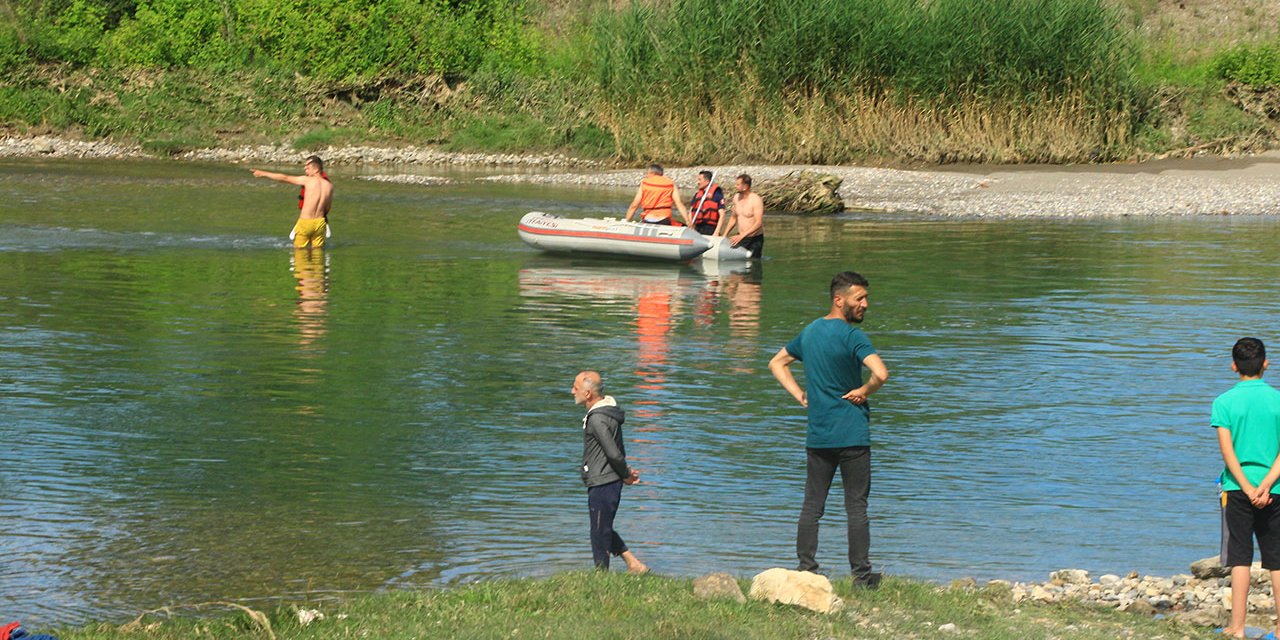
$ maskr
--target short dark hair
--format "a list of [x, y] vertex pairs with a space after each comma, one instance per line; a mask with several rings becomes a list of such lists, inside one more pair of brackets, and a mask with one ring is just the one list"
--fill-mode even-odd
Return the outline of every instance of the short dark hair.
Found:
[[308, 157], [304, 163], [304, 166], [310, 164], [315, 164], [318, 170], [323, 171], [324, 167], [322, 159], [317, 155], [312, 155]]
[[663, 175], [664, 171], [662, 166], [656, 163], [648, 165], [648, 171], [649, 171], [658, 175]]
[[750, 175], [744, 173], [737, 176], [737, 179], [740, 180], [749, 187], [752, 186], [752, 179]]
[[850, 271], [847, 271], [836, 274], [832, 279], [830, 285], [830, 294], [831, 298], [843, 293], [853, 286], [860, 286], [865, 288], [869, 286], [868, 282], [863, 276], [858, 273]]
[[1238, 339], [1233, 348], [1232, 353], [1233, 360], [1240, 375], [1254, 377], [1261, 373], [1263, 364], [1266, 359], [1265, 347], [1260, 339], [1249, 337]]
[[714, 175], [711, 171], [707, 170], [702, 170], [697, 174], [705, 178], [709, 181], [713, 180]]

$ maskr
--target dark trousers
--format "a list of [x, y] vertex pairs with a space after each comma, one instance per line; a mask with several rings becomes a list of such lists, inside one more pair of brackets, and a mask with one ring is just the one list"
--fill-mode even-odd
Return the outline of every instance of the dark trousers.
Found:
[[699, 222], [694, 225], [695, 230], [700, 234], [708, 236], [713, 235], [717, 227], [717, 223], [711, 223]]
[[761, 234], [743, 239], [739, 244], [740, 247], [747, 249], [750, 253], [750, 257], [754, 259], [759, 259], [762, 255], [764, 243], [764, 236]]
[[606, 571], [609, 567], [611, 555], [620, 555], [629, 549], [613, 528], [614, 521], [620, 502], [623, 481], [619, 480], [610, 483], [588, 488], [588, 502], [591, 525], [591, 543], [595, 567]]
[[815, 558], [818, 544], [819, 521], [825, 512], [825, 504], [837, 467], [841, 475], [848, 521], [848, 553], [850, 565], [855, 579], [864, 578], [872, 571], [869, 556], [870, 535], [867, 508], [870, 485], [870, 447], [862, 446], [838, 448], [807, 448], [807, 477], [804, 500], [798, 523], [796, 547], [800, 571], [814, 571], [819, 566]]

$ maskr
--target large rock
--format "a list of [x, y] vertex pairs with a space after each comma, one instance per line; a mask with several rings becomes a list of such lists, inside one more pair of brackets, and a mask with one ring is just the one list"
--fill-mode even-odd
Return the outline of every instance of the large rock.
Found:
[[1067, 584], [1090, 584], [1090, 579], [1089, 572], [1085, 570], [1075, 569], [1062, 569], [1064, 570], [1055, 571], [1050, 574], [1050, 580], [1056, 583]]
[[777, 212], [820, 215], [827, 214], [836, 214], [844, 211], [845, 206], [837, 191], [843, 180], [837, 176], [806, 171], [792, 172], [774, 180], [762, 181], [754, 189], [761, 197], [767, 212]]
[[1226, 577], [1230, 575], [1230, 567], [1222, 567], [1219, 556], [1213, 556], [1193, 562], [1189, 567], [1193, 576], [1200, 579], [1205, 579]]
[[747, 601], [736, 579], [725, 573], [713, 573], [694, 579], [693, 584], [693, 592], [696, 597], [704, 599], [731, 599], [741, 603]]
[[756, 575], [753, 579], [749, 594], [751, 598], [766, 601], [799, 606], [822, 613], [830, 613], [838, 610], [844, 603], [835, 595], [830, 582], [825, 576], [814, 573], [797, 571], [780, 568], [773, 568]]

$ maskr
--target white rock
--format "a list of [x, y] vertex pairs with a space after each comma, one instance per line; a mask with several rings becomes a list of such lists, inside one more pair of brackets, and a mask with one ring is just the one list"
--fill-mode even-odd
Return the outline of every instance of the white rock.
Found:
[[326, 617], [324, 613], [315, 609], [299, 609], [296, 611], [300, 626], [306, 626], [317, 620], [322, 620]]
[[954, 623], [946, 623], [938, 627], [938, 631], [946, 633], [956, 633], [959, 631], [957, 627]]
[[799, 606], [823, 613], [830, 613], [840, 609], [844, 603], [834, 593], [830, 581], [824, 576], [814, 573], [797, 571], [780, 568], [773, 568], [756, 575], [753, 579], [749, 594], [750, 598]]

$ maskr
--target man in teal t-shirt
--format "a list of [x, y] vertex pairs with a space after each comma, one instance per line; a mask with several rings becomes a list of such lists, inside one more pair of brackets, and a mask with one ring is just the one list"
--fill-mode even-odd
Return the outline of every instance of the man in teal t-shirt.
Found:
[[[876, 587], [880, 576], [872, 572], [869, 557], [870, 533], [866, 509], [870, 483], [869, 395], [877, 391], [888, 378], [888, 371], [864, 332], [853, 325], [861, 323], [868, 305], [868, 281], [856, 272], [841, 272], [830, 283], [831, 307], [827, 315], [812, 322], [772, 358], [769, 367], [775, 378], [808, 411], [807, 472], [805, 496], [798, 523], [796, 548], [800, 571], [815, 571], [819, 521], [824, 513], [826, 500], [837, 468], [841, 474], [848, 520], [848, 553], [856, 585]], [[800, 388], [789, 368], [796, 360], [804, 363], [808, 391]], [[872, 373], [869, 379], [862, 383], [863, 365]]]
[[[1273, 585], [1280, 585], [1280, 501], [1275, 483], [1280, 477], [1280, 393], [1261, 379], [1268, 365], [1263, 342], [1254, 338], [1240, 338], [1232, 349], [1233, 367], [1241, 381], [1215, 399], [1212, 406], [1211, 425], [1216, 428], [1224, 465], [1221, 477], [1223, 490], [1222, 507], [1222, 564], [1231, 568], [1232, 606], [1231, 624], [1223, 630], [1224, 636], [1244, 637], [1251, 564], [1253, 557], [1253, 536], [1257, 537], [1262, 559], [1262, 567], [1270, 572]], [[1280, 612], [1280, 589], [1275, 589], [1276, 607]]]

